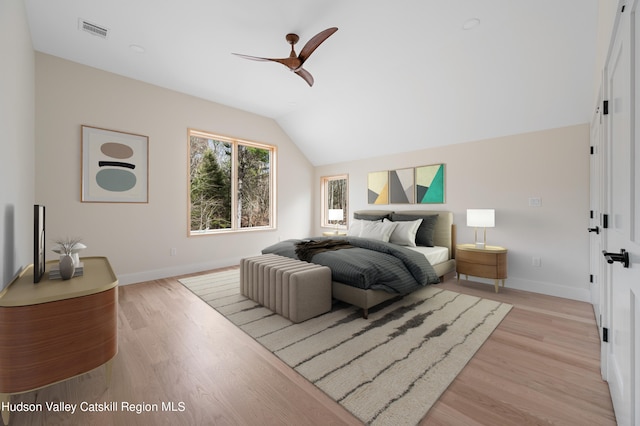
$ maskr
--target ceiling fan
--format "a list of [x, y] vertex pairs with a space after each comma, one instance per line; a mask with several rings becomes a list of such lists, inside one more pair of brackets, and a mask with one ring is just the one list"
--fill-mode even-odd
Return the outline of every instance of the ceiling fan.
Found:
[[251, 56], [234, 53], [233, 54], [243, 58], [252, 60], [277, 62], [287, 66], [290, 70], [298, 75], [306, 81], [311, 86], [313, 86], [314, 80], [311, 74], [303, 68], [303, 64], [316, 49], [320, 44], [339, 29], [335, 27], [332, 27], [320, 32], [309, 40], [302, 49], [299, 55], [295, 54], [294, 46], [299, 40], [299, 35], [291, 33], [286, 35], [286, 40], [291, 46], [291, 51], [288, 58], [267, 58]]

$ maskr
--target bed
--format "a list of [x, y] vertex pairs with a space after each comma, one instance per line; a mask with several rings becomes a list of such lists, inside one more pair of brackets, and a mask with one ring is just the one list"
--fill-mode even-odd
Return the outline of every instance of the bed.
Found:
[[[422, 286], [439, 282], [446, 274], [455, 271], [455, 227], [452, 213], [444, 211], [416, 210], [406, 211], [373, 210], [355, 211], [353, 221], [346, 236], [332, 236], [302, 240], [289, 240], [277, 243], [264, 249], [263, 254], [271, 253], [294, 258], [300, 258], [296, 252], [296, 247], [309, 242], [320, 243], [324, 242], [340, 244], [344, 243], [357, 250], [326, 250], [306, 260], [332, 268], [332, 298], [363, 308], [363, 317], [367, 317], [370, 308], [390, 299], [404, 295]], [[365, 257], [370, 258], [375, 265], [368, 265], [353, 273], [359, 275], [360, 281], [370, 275], [381, 282], [351, 282], [343, 272], [343, 265], [332, 263], [343, 261], [347, 256], [362, 259], [363, 249], [381, 250], [387, 254], [401, 258], [399, 262], [395, 259], [389, 259], [389, 263], [377, 253], [373, 252]], [[368, 238], [369, 234], [360, 228], [378, 231], [387, 225], [392, 226], [386, 222], [395, 222], [397, 230], [404, 229], [400, 237], [388, 238], [389, 242], [379, 241], [377, 237], [372, 239]], [[407, 282], [412, 279], [396, 274], [395, 263], [411, 263], [408, 273], [417, 278], [414, 284]], [[415, 242], [405, 241], [409, 240], [415, 235]], [[370, 273], [366, 268], [378, 269]], [[431, 262], [424, 262], [425, 255]], [[408, 236], [404, 230], [410, 229]]]

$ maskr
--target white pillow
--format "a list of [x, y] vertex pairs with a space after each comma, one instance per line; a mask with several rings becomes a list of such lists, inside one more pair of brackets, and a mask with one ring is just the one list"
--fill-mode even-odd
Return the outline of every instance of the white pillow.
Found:
[[361, 237], [360, 236], [363, 226], [368, 223], [375, 222], [381, 222], [381, 220], [374, 221], [370, 221], [361, 219], [353, 219], [353, 220], [350, 225], [347, 234], [349, 236]]
[[394, 223], [397, 225], [393, 231], [390, 237], [389, 242], [399, 245], [405, 246], [416, 247], [416, 241], [415, 243], [416, 235], [418, 229], [421, 224], [423, 219], [418, 219], [414, 221], [402, 221], [392, 222], [385, 218], [384, 221], [387, 222]]
[[384, 222], [376, 221], [374, 222], [370, 221], [370, 223], [363, 223], [362, 229], [360, 233], [360, 237], [365, 238], [379, 240], [385, 242], [389, 242], [390, 237], [397, 225], [397, 222], [386, 221]]

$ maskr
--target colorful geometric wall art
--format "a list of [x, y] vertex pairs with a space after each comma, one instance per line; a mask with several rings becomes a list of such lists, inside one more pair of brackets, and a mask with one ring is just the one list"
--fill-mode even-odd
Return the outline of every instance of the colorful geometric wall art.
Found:
[[82, 167], [81, 202], [119, 202], [142, 203], [148, 202], [148, 137], [86, 126], [82, 126]]
[[388, 171], [383, 171], [381, 172], [373, 172], [368, 174], [368, 182], [367, 186], [368, 192], [368, 204], [388, 204], [389, 200], [389, 192]]
[[415, 203], [415, 188], [414, 169], [412, 168], [393, 170], [389, 172], [389, 202], [392, 204], [410, 204]]
[[416, 191], [417, 203], [424, 204], [428, 204], [445, 203], [445, 164], [436, 164], [434, 165], [423, 166], [415, 168], [416, 182]]

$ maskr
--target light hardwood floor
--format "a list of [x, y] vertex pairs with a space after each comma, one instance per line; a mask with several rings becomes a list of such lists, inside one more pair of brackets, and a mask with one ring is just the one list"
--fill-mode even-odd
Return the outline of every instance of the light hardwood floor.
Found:
[[[119, 353], [114, 361], [111, 385], [107, 389], [103, 368], [36, 391], [12, 396], [11, 403], [41, 403], [44, 411], [11, 413], [12, 425], [292, 425], [358, 425], [357, 419], [229, 322], [174, 279], [163, 279], [119, 288]], [[521, 425], [525, 424], [602, 425], [615, 424], [608, 388], [599, 373], [599, 339], [592, 309], [589, 304], [518, 291], [506, 288], [496, 295], [491, 286], [461, 280], [459, 285], [451, 275], [441, 286], [447, 289], [512, 303], [513, 309], [421, 422], [425, 425]], [[117, 412], [97, 412], [81, 411], [82, 403], [117, 403]], [[75, 414], [48, 411], [45, 403], [59, 401], [78, 405]], [[130, 403], [130, 409], [139, 408], [135, 404], [148, 404], [146, 412], [123, 411], [122, 403]], [[162, 411], [171, 402], [177, 411]]]

